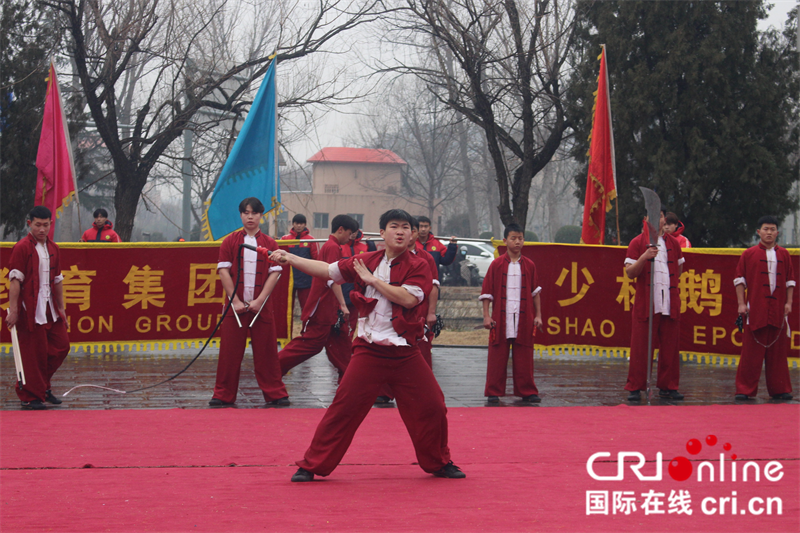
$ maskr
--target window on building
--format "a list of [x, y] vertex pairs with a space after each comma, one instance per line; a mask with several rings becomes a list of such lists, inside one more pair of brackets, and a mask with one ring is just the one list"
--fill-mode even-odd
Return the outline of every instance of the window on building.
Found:
[[324, 187], [324, 192], [327, 194], [338, 194], [339, 190], [339, 188], [338, 184], [334, 184], [332, 185], [326, 184]]
[[327, 229], [329, 225], [329, 213], [318, 213], [314, 212], [314, 228]]
[[365, 215], [361, 214], [348, 213], [348, 216], [352, 217], [354, 219], [358, 222], [360, 228], [363, 230], [364, 226], [364, 221], [363, 223], [364, 216]]

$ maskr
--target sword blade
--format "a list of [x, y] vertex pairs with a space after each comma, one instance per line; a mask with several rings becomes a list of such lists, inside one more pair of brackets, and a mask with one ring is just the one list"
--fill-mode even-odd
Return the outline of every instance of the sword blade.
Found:
[[18, 336], [16, 326], [12, 326], [11, 331], [12, 347], [14, 354], [14, 359], [17, 375], [18, 381], [25, 385], [26, 383], [23, 365], [22, 366], [21, 354]]

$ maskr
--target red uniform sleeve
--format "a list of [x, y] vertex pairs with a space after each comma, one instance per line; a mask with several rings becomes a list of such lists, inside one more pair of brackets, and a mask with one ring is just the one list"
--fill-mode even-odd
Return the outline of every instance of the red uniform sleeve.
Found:
[[639, 259], [639, 258], [643, 252], [641, 249], [641, 242], [643, 238], [641, 234], [634, 238], [629, 245], [626, 254], [626, 259], [631, 259], [635, 261]]
[[494, 260], [490, 265], [484, 278], [481, 291], [481, 294], [488, 294], [493, 296], [492, 291], [494, 284], [494, 276], [497, 268], [497, 260]]
[[[312, 260], [320, 260], [319, 255], [319, 247], [318, 243], [309, 243], [309, 247]], [[314, 237], [309, 234], [308, 237], [310, 239], [314, 239]]]
[[223, 242], [220, 247], [220, 253], [218, 262], [228, 262], [233, 263], [235, 256], [235, 245], [233, 244], [233, 240], [235, 233], [227, 237]]
[[794, 281], [796, 284], [796, 280], [792, 262], [792, 258], [788, 251], [782, 248], [782, 254], [784, 257], [784, 261], [786, 265], [786, 282]]
[[423, 261], [419, 261], [417, 262], [413, 262], [407, 274], [400, 284], [420, 287], [426, 295], [432, 290], [432, 283], [429, 273], [428, 265]]
[[746, 267], [748, 251], [747, 249], [740, 257], [740, 258], [735, 271], [735, 278], [744, 278], [746, 281], [746, 275], [747, 269]]
[[425, 254], [421, 256], [425, 261], [431, 274], [431, 279], [439, 282], [438, 269], [435, 262], [430, 254], [425, 253]]
[[14, 270], [19, 270], [24, 276], [28, 277], [28, 262], [31, 254], [27, 252], [24, 241], [20, 241], [13, 247], [8, 267], [9, 271]]

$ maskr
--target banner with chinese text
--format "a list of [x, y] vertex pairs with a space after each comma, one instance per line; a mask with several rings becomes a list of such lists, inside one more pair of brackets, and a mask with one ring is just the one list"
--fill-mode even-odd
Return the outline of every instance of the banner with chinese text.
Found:
[[[73, 346], [82, 346], [91, 350], [121, 348], [154, 350], [184, 347], [188, 343], [205, 341], [214, 329], [223, 311], [223, 289], [216, 271], [220, 242], [201, 243], [187, 242], [183, 243], [105, 243], [101, 244], [75, 243], [60, 244], [63, 285], [70, 340]], [[290, 269], [286, 268], [263, 311], [273, 313], [277, 337], [283, 344], [291, 338], [292, 317], [288, 303], [291, 281]], [[1, 243], [0, 248], [0, 310], [8, 307], [8, 263], [13, 243]], [[3, 351], [8, 351], [11, 342], [8, 328], [2, 326], [0, 333]]]

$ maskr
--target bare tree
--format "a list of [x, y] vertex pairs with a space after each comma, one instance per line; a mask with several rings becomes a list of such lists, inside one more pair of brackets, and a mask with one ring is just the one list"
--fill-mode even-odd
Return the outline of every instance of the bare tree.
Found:
[[[313, 6], [294, 0], [280, 0], [270, 3], [236, 3], [223, 0], [133, 0], [126, 2], [95, 0], [42, 0], [42, 4], [58, 11], [71, 39], [71, 56], [90, 115], [111, 157], [116, 181], [114, 198], [118, 234], [126, 241], [130, 238], [137, 207], [143, 190], [156, 166], [165, 163], [164, 155], [186, 128], [193, 128], [206, 118], [195, 119], [203, 109], [240, 116], [249, 107], [248, 93], [265, 73], [274, 51], [278, 62], [296, 61], [324, 51], [348, 31], [379, 16], [378, 0], [323, 0]], [[336, 98], [334, 87], [330, 86], [298, 93], [283, 101], [283, 105], [306, 105]]]
[[[528, 218], [529, 194], [533, 178], [550, 160], [558, 149], [568, 125], [562, 102], [564, 91], [562, 81], [566, 53], [573, 37], [573, 6], [565, 0], [402, 0], [402, 9], [398, 10], [387, 35], [396, 42], [416, 46], [421, 52], [417, 63], [407, 60], [384, 64], [384, 70], [413, 73], [435, 90], [443, 102], [483, 129], [499, 192], [499, 215], [504, 224], [516, 222], [524, 225]], [[429, 60], [431, 48], [437, 63]], [[457, 69], [448, 68], [451, 60], [457, 65]]]

